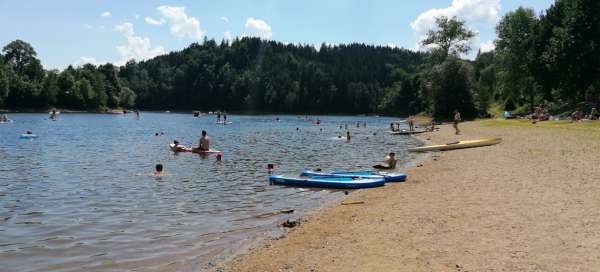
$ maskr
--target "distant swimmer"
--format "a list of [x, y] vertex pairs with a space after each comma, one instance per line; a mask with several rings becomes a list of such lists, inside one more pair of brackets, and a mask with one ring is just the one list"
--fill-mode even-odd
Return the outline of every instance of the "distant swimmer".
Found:
[[58, 115], [57, 117], [57, 113], [55, 109], [53, 109], [50, 114], [50, 119], [54, 120], [57, 119]]
[[396, 166], [397, 161], [395, 157], [395, 153], [392, 152], [387, 156], [386, 157], [382, 163], [374, 166], [373, 167], [377, 169], [394, 169]]
[[198, 151], [209, 151], [210, 147], [210, 139], [207, 134], [207, 132], [203, 130], [202, 133], [202, 135], [199, 141], [199, 146], [194, 150]]
[[165, 172], [163, 170], [163, 165], [161, 164], [156, 164], [155, 167], [155, 171], [153, 175], [158, 177], [166, 175], [165, 174]]

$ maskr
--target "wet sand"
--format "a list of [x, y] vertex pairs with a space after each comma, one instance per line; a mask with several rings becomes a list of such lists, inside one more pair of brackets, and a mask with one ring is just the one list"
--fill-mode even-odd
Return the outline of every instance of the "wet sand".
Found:
[[444, 125], [439, 132], [419, 136], [434, 143], [444, 143], [458, 140], [500, 136], [504, 141], [499, 145], [431, 154], [419, 167], [405, 169], [409, 177], [408, 182], [388, 184], [384, 187], [354, 192], [341, 202], [364, 202], [364, 204], [342, 205], [339, 201], [303, 219], [300, 226], [293, 229], [282, 239], [267, 241], [264, 245], [234, 257], [216, 270], [222, 271], [600, 271], [600, 124], [585, 125], [561, 123], [553, 123], [534, 125], [524, 121], [487, 121], [461, 123], [462, 135], [454, 135], [451, 125]]

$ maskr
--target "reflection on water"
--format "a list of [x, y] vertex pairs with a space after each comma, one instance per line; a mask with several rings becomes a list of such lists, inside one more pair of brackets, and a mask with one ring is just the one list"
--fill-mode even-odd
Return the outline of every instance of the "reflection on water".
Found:
[[[212, 116], [195, 118], [190, 114], [143, 113], [139, 121], [132, 115], [63, 114], [58, 122], [51, 122], [43, 114], [11, 114], [14, 123], [0, 125], [0, 261], [3, 271], [130, 271], [206, 267], [214, 258], [226, 255], [258, 235], [273, 229], [277, 223], [304, 210], [314, 208], [342, 194], [338, 191], [291, 188], [268, 185], [266, 164], [275, 163], [277, 173], [295, 175], [304, 169], [361, 169], [377, 163], [388, 152], [395, 151], [405, 163], [411, 159], [403, 150], [417, 144], [416, 140], [402, 136], [390, 136], [386, 132], [391, 119], [370, 117], [317, 117], [323, 121], [320, 127], [295, 116], [279, 116], [282, 121], [276, 122], [276, 116], [230, 116], [233, 125], [216, 125]], [[222, 161], [217, 162], [214, 156], [200, 156], [188, 153], [173, 154], [167, 146], [174, 138], [187, 145], [196, 145], [201, 130], [207, 130], [215, 148], [223, 151]], [[339, 126], [347, 123], [352, 136], [351, 142], [340, 141], [337, 136], [346, 134]], [[150, 176], [156, 163], [163, 163], [167, 175], [159, 177]], [[40, 136], [36, 139], [19, 139], [19, 135], [28, 129]], [[292, 215], [275, 212], [290, 209], [297, 211]], [[356, 122], [367, 122], [367, 127], [356, 128]]]

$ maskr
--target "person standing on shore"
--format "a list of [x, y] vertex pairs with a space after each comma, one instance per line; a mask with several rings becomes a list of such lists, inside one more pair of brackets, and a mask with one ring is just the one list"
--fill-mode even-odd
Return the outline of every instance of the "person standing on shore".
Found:
[[460, 134], [460, 131], [458, 127], [458, 124], [461, 120], [460, 112], [456, 109], [453, 113], [454, 117], [454, 121], [453, 125], [455, 129], [455, 134], [458, 135]]
[[410, 115], [408, 118], [409, 131], [414, 131], [414, 116]]

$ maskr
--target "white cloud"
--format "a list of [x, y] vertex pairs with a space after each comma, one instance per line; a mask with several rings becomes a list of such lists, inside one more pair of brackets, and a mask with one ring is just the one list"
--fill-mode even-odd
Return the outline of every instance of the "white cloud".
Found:
[[99, 15], [102, 17], [110, 17], [112, 16], [111, 12], [107, 11], [103, 12]]
[[143, 60], [155, 57], [166, 53], [165, 49], [161, 46], [152, 46], [149, 38], [145, 37], [136, 36], [132, 24], [128, 22], [115, 26], [115, 30], [122, 33], [127, 40], [127, 45], [117, 46], [116, 48], [118, 52], [121, 56], [121, 60], [116, 63], [118, 65], [124, 65], [128, 61], [132, 59]]
[[85, 64], [92, 64], [98, 66], [106, 63], [106, 61], [98, 61], [96, 58], [88, 56], [83, 56], [74, 64], [77, 66], [82, 66]]
[[116, 25], [115, 28], [116, 31], [123, 33], [126, 37], [129, 36], [133, 36], [134, 34], [133, 24], [127, 22], [120, 25]]
[[435, 28], [435, 19], [440, 16], [453, 17], [455, 16], [460, 19], [465, 21], [469, 25], [476, 23], [491, 23], [495, 24], [499, 19], [500, 0], [453, 0], [451, 6], [439, 9], [431, 9], [421, 14], [410, 24], [420, 42], [425, 36], [427, 31]]
[[144, 21], [149, 24], [154, 25], [162, 25], [165, 21], [165, 20], [161, 18], [160, 20], [157, 20], [150, 17], [145, 17]]
[[188, 16], [185, 11], [185, 7], [163, 6], [156, 8], [166, 20], [170, 23], [170, 30], [173, 35], [179, 38], [182, 38], [186, 36], [193, 39], [200, 39], [204, 36], [205, 32], [201, 29], [199, 20], [197, 18]]
[[139, 16], [141, 15], [137, 14], [133, 17], [137, 20], [141, 17]]
[[231, 41], [233, 38], [233, 36], [231, 32], [227, 31], [225, 33], [224, 31], [223, 38], [224, 40]]
[[272, 31], [270, 26], [264, 21], [259, 19], [255, 19], [251, 17], [249, 17], [246, 22], [245, 25], [245, 29], [244, 36], [259, 37], [262, 39], [271, 39], [272, 35]]
[[221, 16], [220, 19], [226, 23], [229, 23], [229, 18], [225, 16]]
[[494, 42], [490, 40], [491, 41], [488, 41], [480, 43], [479, 49], [482, 53], [489, 52], [495, 50], [495, 46]]

